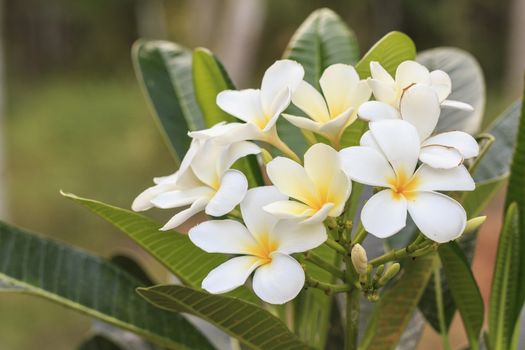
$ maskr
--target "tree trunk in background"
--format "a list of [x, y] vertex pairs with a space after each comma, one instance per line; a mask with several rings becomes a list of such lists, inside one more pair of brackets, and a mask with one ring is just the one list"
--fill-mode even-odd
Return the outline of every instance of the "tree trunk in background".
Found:
[[167, 29], [164, 5], [164, 0], [137, 0], [135, 8], [138, 35], [142, 38], [153, 39], [167, 39]]
[[509, 34], [509, 38], [507, 54], [507, 61], [505, 85], [506, 93], [511, 96], [514, 97], [520, 96], [523, 86], [523, 80], [525, 68], [525, 0], [512, 0], [510, 6], [509, 23], [510, 27]]
[[5, 20], [4, 22], [3, 0], [0, 0], [0, 219], [6, 220], [8, 215], [7, 204], [6, 184], [5, 153], [5, 139], [4, 135], [5, 117], [5, 81], [4, 58], [3, 32]]

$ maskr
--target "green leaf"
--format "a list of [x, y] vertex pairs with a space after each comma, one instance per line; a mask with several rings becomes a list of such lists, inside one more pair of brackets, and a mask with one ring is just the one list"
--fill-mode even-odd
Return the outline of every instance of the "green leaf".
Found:
[[368, 324], [366, 332], [359, 349], [378, 350], [382, 350], [395, 349], [414, 311], [423, 292], [424, 287], [427, 283], [431, 275], [436, 258], [435, 254], [418, 257], [417, 259], [406, 263], [403, 273], [396, 283], [384, 293], [374, 310], [373, 314]]
[[144, 285], [151, 285], [156, 284], [145, 271], [140, 264], [130, 257], [126, 255], [122, 254], [118, 254], [110, 257], [110, 262], [129, 274], [139, 281]]
[[438, 251], [445, 275], [453, 298], [460, 312], [469, 341], [471, 349], [479, 349], [479, 339], [484, 317], [484, 312], [483, 301], [477, 284], [470, 268], [470, 264], [458, 244], [454, 242], [440, 245]]
[[123, 350], [122, 348], [111, 340], [101, 335], [95, 335], [81, 344], [78, 350]]
[[[194, 245], [186, 235], [174, 232], [164, 232], [159, 230], [161, 225], [142, 215], [97, 201], [63, 193], [67, 197], [87, 208], [119, 229], [155, 258], [176, 276], [186, 285], [196, 288], [200, 288], [201, 282], [211, 270], [227, 260], [228, 256], [221, 254], [215, 254], [207, 253]], [[232, 292], [232, 294], [255, 303], [259, 302], [257, 298], [245, 288], [240, 288]]]
[[494, 178], [489, 180], [476, 183], [476, 187], [474, 191], [465, 192], [464, 197], [462, 201], [463, 206], [466, 211], [468, 218], [472, 218], [478, 216], [484, 208], [488, 205], [490, 201], [499, 191], [504, 184], [505, 184], [508, 177], [504, 175], [504, 176]]
[[516, 101], [496, 119], [492, 125], [487, 128], [486, 132], [494, 136], [495, 140], [492, 146], [481, 161], [476, 172], [474, 177], [476, 182], [488, 180], [503, 176], [509, 174], [512, 157], [516, 143], [516, 137], [519, 125], [521, 106], [521, 101]]
[[144, 93], [148, 98], [162, 134], [164, 135], [168, 145], [176, 160], [180, 161], [189, 147], [190, 140], [187, 136], [188, 130], [194, 130], [203, 128], [204, 124], [201, 113], [194, 96], [191, 72], [191, 52], [177, 44], [165, 41], [151, 41], [139, 40], [133, 44], [132, 53], [132, 59], [135, 70], [136, 76]]
[[142, 284], [129, 275], [103, 259], [67, 245], [50, 240], [4, 223], [0, 224], [0, 280], [21, 288], [26, 292], [41, 297], [138, 334], [161, 346], [171, 348], [194, 349], [213, 349], [208, 341], [187, 321], [180, 315], [161, 312], [142, 300], [133, 290]]
[[450, 76], [452, 83], [452, 92], [446, 99], [468, 103], [474, 107], [474, 111], [470, 112], [452, 108], [446, 108], [442, 109], [438, 124], [436, 128], [436, 132], [459, 130], [474, 134], [478, 132], [480, 127], [485, 106], [485, 83], [482, 70], [478, 62], [472, 55], [465, 51], [457, 48], [449, 47], [440, 47], [420, 52], [417, 56], [417, 61], [424, 65], [430, 70], [443, 70]]
[[355, 34], [346, 25], [337, 14], [331, 10], [326, 8], [322, 8], [313, 12], [301, 25], [297, 30], [291, 39], [284, 54], [284, 57], [294, 60], [302, 64], [305, 70], [305, 75], [304, 79], [315, 87], [319, 87], [319, 80], [324, 70], [329, 66], [336, 63], [354, 64], [358, 61], [359, 51], [357, 40]]
[[[378, 61], [390, 74], [394, 75], [398, 65], [404, 61], [409, 60], [414, 60], [416, 57], [416, 49], [412, 40], [406, 35], [400, 32], [393, 31], [387, 34], [374, 45], [369, 50], [357, 64], [355, 67], [361, 78], [365, 79], [370, 76], [370, 61]], [[367, 127], [367, 123], [359, 119], [347, 128], [343, 134], [341, 142], [342, 147], [346, 147], [358, 145], [361, 137]]]
[[283, 322], [267, 311], [257, 306], [232, 297], [211, 294], [186, 287], [173, 285], [160, 285], [147, 288], [138, 288], [138, 293], [151, 303], [162, 309], [177, 312], [184, 312], [201, 318], [211, 323], [252, 349], [276, 350], [281, 349], [309, 349], [307, 345], [301, 342], [286, 326]]
[[520, 310], [519, 305], [519, 280], [520, 268], [519, 264], [520, 258], [520, 233], [518, 207], [516, 203], [511, 203], [507, 209], [503, 226], [498, 245], [495, 267], [492, 283], [489, 305], [489, 328], [490, 350], [503, 350], [510, 349], [511, 342], [515, 324], [518, 319]]

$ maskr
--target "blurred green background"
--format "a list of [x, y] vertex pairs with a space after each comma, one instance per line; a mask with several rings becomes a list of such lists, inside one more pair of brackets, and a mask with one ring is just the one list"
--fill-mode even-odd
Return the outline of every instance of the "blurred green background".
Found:
[[[130, 46], [139, 37], [177, 41], [189, 47], [207, 46], [217, 53], [239, 86], [244, 87], [257, 83], [264, 68], [280, 57], [291, 35], [310, 12], [319, 7], [329, 7], [339, 13], [356, 32], [363, 53], [385, 33], [394, 29], [403, 31], [413, 38], [419, 50], [443, 45], [460, 47], [472, 53], [480, 62], [485, 72], [488, 85], [487, 119], [491, 118], [519, 94], [524, 59], [519, 27], [525, 20], [523, 0], [372, 0], [313, 1], [309, 0], [165, 0], [0, 0], [0, 21], [2, 32], [0, 88], [0, 166], [0, 195], [2, 219], [79, 246], [105, 256], [124, 251], [140, 252], [132, 243], [99, 219], [59, 195], [60, 189], [128, 208], [135, 196], [150, 183], [153, 176], [168, 174], [175, 170], [149, 112], [148, 107], [135, 80], [129, 56]], [[73, 349], [89, 333], [90, 319], [63, 308], [28, 296], [1, 294], [0, 299], [0, 349], [12, 350], [27, 349]], [[150, 259], [141, 255], [142, 262], [154, 267]]]

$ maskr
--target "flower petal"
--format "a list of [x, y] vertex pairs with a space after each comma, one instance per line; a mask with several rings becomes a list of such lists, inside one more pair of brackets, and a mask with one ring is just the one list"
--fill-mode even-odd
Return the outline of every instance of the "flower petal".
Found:
[[406, 226], [407, 206], [407, 202], [404, 197], [395, 195], [393, 191], [389, 189], [383, 190], [372, 196], [365, 204], [361, 213], [361, 218], [364, 228], [370, 233], [379, 238], [384, 238], [392, 236]]
[[400, 110], [403, 120], [407, 121], [414, 125], [418, 131], [421, 140], [424, 140], [432, 134], [437, 124], [441, 110], [437, 94], [431, 87], [420, 84], [416, 84], [404, 92], [400, 104]]
[[436, 91], [440, 102], [444, 101], [451, 93], [451, 89], [452, 83], [450, 78], [448, 74], [441, 70], [435, 70], [430, 73], [430, 79], [432, 88]]
[[322, 223], [310, 225], [300, 224], [295, 221], [289, 220], [281, 220], [275, 227], [271, 234], [278, 243], [277, 251], [281, 253], [288, 254], [303, 252], [317, 247], [327, 240], [326, 229]]
[[434, 241], [440, 243], [444, 243], [455, 239], [460, 236], [464, 229], [466, 224], [466, 213], [462, 206], [456, 201], [449, 197], [439, 193], [433, 192], [418, 192], [414, 199], [408, 202], [408, 210], [415, 224], [425, 236]]
[[351, 65], [341, 64], [340, 63], [331, 65], [325, 69], [320, 79], [320, 85], [328, 106], [331, 116], [334, 117], [339, 115], [349, 108], [352, 94], [359, 81], [359, 76], [356, 71]]
[[243, 285], [252, 272], [261, 265], [262, 261], [256, 257], [250, 256], [239, 256], [231, 259], [220, 265], [211, 271], [202, 282], [202, 288], [213, 294], [225, 293], [233, 290]]
[[383, 154], [381, 149], [380, 147], [375, 140], [370, 130], [367, 130], [362, 136], [360, 140], [360, 145], [366, 147], [370, 147], [375, 149], [381, 153], [379, 154]]
[[369, 101], [364, 103], [360, 106], [358, 110], [358, 114], [360, 118], [369, 121], [376, 121], [386, 119], [401, 119], [401, 116], [397, 109], [386, 103], [378, 101]]
[[343, 133], [347, 126], [351, 124], [355, 119], [354, 109], [350, 107], [350, 108], [345, 111], [323, 125], [321, 127], [319, 133], [329, 139], [334, 139], [339, 135]]
[[308, 83], [304, 81], [302, 81], [292, 96], [292, 102], [312, 119], [321, 122], [325, 122], [330, 120], [330, 115], [323, 97], [315, 88]]
[[321, 128], [324, 125], [320, 122], [318, 122], [305, 117], [301, 117], [287, 114], [283, 114], [283, 117], [293, 125], [301, 129], [309, 130], [313, 132], [319, 133]]
[[371, 89], [376, 100], [382, 102], [389, 104], [397, 108], [397, 99], [398, 95], [394, 85], [391, 85], [379, 80], [369, 78], [367, 81]]
[[370, 64], [370, 70], [372, 78], [383, 82], [392, 85], [396, 84], [392, 76], [382, 67], [380, 63], [375, 61], [371, 61]]
[[304, 155], [304, 168], [306, 173], [317, 189], [327, 188], [335, 175], [341, 172], [341, 164], [338, 152], [328, 145], [321, 143], [317, 143], [309, 148]]
[[205, 207], [209, 200], [208, 198], [202, 198], [197, 200], [188, 208], [181, 211], [171, 218], [160, 230], [163, 231], [169, 230], [177, 227], [181, 225], [193, 216], [202, 211]]
[[210, 200], [205, 210], [206, 214], [213, 216], [221, 216], [225, 215], [231, 211], [242, 201], [246, 194], [248, 187], [248, 183], [244, 174], [237, 170], [228, 170], [222, 175], [220, 186], [216, 193]]
[[421, 148], [419, 159], [424, 163], [434, 168], [448, 169], [456, 167], [462, 163], [464, 158], [459, 151], [454, 148], [437, 145], [431, 145], [429, 146], [425, 146]]
[[244, 90], [227, 90], [219, 93], [216, 98], [217, 105], [224, 111], [245, 122], [256, 123], [264, 118], [264, 112], [261, 105], [261, 91], [254, 89], [246, 89]]
[[164, 209], [181, 207], [192, 203], [199, 199], [204, 198], [208, 200], [214, 195], [214, 190], [206, 186], [201, 186], [182, 190], [178, 190], [170, 191], [158, 194], [155, 198], [151, 199], [151, 203], [156, 207]]
[[324, 203], [322, 207], [315, 212], [312, 216], [302, 221], [301, 223], [307, 225], [322, 223], [329, 215], [332, 210], [335, 206], [334, 203]]
[[217, 172], [220, 174], [227, 170], [238, 160], [248, 155], [257, 154], [261, 152], [261, 148], [252, 142], [244, 141], [239, 141], [241, 142], [236, 142], [230, 145], [222, 155], [219, 160], [217, 164]]
[[434, 145], [440, 145], [448, 147], [452, 147], [456, 149], [460, 152], [464, 159], [468, 159], [477, 156], [479, 153], [479, 145], [473, 137], [467, 133], [459, 131], [452, 131], [438, 134], [429, 138], [422, 144], [423, 146]]
[[196, 246], [209, 253], [240, 254], [250, 254], [251, 248], [258, 243], [244, 225], [234, 220], [210, 220], [197, 225], [189, 230], [189, 238]]
[[154, 198], [163, 193], [171, 190], [173, 186], [172, 184], [160, 184], [148, 188], [138, 195], [135, 199], [132, 204], [132, 211], [145, 211], [155, 206], [151, 202]]
[[273, 184], [284, 194], [310, 205], [316, 203], [317, 199], [317, 195], [314, 191], [315, 187], [313, 183], [309, 178], [305, 170], [302, 166], [288, 158], [282, 157], [276, 157], [267, 164], [267, 174]]
[[395, 79], [396, 83], [399, 88], [404, 89], [415, 83], [419, 83], [429, 85], [431, 81], [430, 80], [430, 73], [426, 67], [414, 61], [407, 60], [403, 62], [397, 67], [396, 72]]
[[[264, 124], [258, 124], [259, 128], [261, 128], [263, 133], [270, 131], [275, 125], [278, 119], [281, 114], [289, 105], [291, 101], [291, 90], [286, 87], [275, 95], [274, 99], [271, 104], [267, 112], [266, 116], [266, 120]], [[270, 119], [267, 117], [270, 116]]]
[[414, 126], [407, 122], [402, 120], [386, 120], [382, 121], [369, 123], [369, 127], [375, 140], [398, 176], [404, 175], [410, 177], [414, 171], [418, 161], [420, 149], [420, 140], [417, 132]]
[[305, 279], [305, 274], [300, 264], [294, 259], [287, 255], [276, 252], [272, 254], [272, 262], [259, 267], [256, 271], [253, 280], [253, 288], [256, 295], [264, 301], [271, 304], [283, 304], [291, 300], [297, 296], [304, 285]]
[[357, 146], [346, 148], [340, 151], [343, 171], [353, 180], [366, 185], [387, 187], [389, 186], [388, 179], [394, 178], [395, 174], [391, 166], [383, 154], [376, 149], [368, 147]]
[[470, 191], [475, 189], [475, 183], [467, 169], [463, 165], [448, 169], [436, 169], [426, 165], [422, 165], [415, 174], [418, 180], [417, 191]]
[[266, 234], [271, 231], [277, 222], [278, 219], [272, 215], [267, 213], [262, 209], [271, 203], [287, 200], [287, 196], [283, 194], [274, 186], [263, 186], [250, 189], [241, 203], [240, 206], [241, 211], [244, 222], [249, 231], [255, 236], [259, 234]]
[[279, 60], [267, 69], [262, 80], [261, 89], [261, 96], [262, 108], [266, 115], [271, 114], [272, 105], [276, 96], [283, 91], [283, 89], [288, 88], [293, 93], [303, 78], [304, 74], [304, 68], [298, 63], [291, 60]]
[[305, 204], [295, 201], [286, 200], [282, 200], [271, 203], [263, 207], [264, 211], [280, 219], [298, 219], [310, 217], [315, 213], [315, 210]]
[[441, 104], [442, 108], [443, 107], [453, 108], [466, 111], [474, 111], [474, 107], [467, 103], [462, 102], [458, 101], [450, 100], [444, 100]]

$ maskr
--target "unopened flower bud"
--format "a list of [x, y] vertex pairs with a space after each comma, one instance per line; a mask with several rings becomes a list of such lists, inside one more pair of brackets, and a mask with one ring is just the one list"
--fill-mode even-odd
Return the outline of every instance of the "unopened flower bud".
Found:
[[486, 216], [480, 216], [471, 219], [467, 221], [466, 226], [463, 232], [463, 234], [473, 233], [475, 231], [485, 222], [486, 218]]
[[398, 263], [393, 263], [386, 271], [384, 275], [380, 278], [378, 284], [381, 286], [385, 285], [389, 280], [390, 280], [399, 272], [400, 268], [400, 264]]
[[367, 299], [371, 302], [375, 302], [379, 300], [379, 293], [376, 291], [375, 291], [372, 293], [367, 295]]
[[261, 157], [264, 165], [268, 164], [273, 158], [272, 156], [266, 149], [262, 148], [261, 151]]
[[351, 252], [351, 257], [352, 263], [354, 267], [359, 275], [362, 275], [367, 273], [368, 261], [366, 252], [363, 247], [359, 244], [355, 244], [352, 249]]

